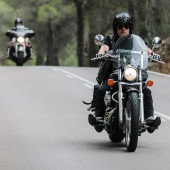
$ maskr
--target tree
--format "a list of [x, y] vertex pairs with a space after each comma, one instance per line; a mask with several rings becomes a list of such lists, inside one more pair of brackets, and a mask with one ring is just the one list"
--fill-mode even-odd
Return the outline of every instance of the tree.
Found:
[[[72, 37], [72, 32], [74, 31], [74, 27], [68, 27], [71, 25], [70, 18], [71, 20], [73, 16], [72, 11], [74, 11], [74, 7], [70, 4], [66, 4], [61, 0], [57, 0], [59, 1], [51, 1], [51, 3], [46, 4], [39, 7], [38, 16], [38, 22], [41, 23], [46, 23], [47, 25], [47, 30], [48, 36], [46, 41], [47, 47], [47, 57], [46, 64], [49, 65], [59, 65], [59, 55], [58, 57], [59, 50], [62, 50], [63, 46], [65, 46]], [[67, 30], [65, 29], [66, 27], [67, 29]], [[66, 38], [67, 36], [67, 40]]]
[[137, 31], [138, 31], [138, 35], [144, 38], [148, 37], [147, 36], [147, 32], [145, 24], [146, 22], [146, 12], [144, 7], [146, 6], [146, 0], [140, 1], [142, 0], [138, 0], [136, 4], [137, 18], [136, 22], [137, 20], [140, 21], [137, 25], [138, 26]]
[[36, 65], [50, 65], [71, 64], [81, 66], [98, 66], [98, 62], [92, 62], [90, 58], [94, 57], [98, 50], [93, 41], [95, 35], [98, 34], [106, 35], [113, 34], [112, 23], [114, 17], [118, 12], [127, 11], [133, 16], [134, 22], [134, 32], [150, 42], [154, 36], [159, 36], [165, 39], [170, 33], [170, 1], [166, 0], [162, 1], [158, 0], [121, 0], [117, 1], [103, 0], [100, 1], [94, 0], [31, 0], [27, 1], [13, 0], [0, 0], [1, 27], [0, 30], [2, 35], [5, 36], [0, 38], [1, 46], [1, 53], [5, 51], [7, 43], [4, 44], [7, 40], [4, 33], [13, 26], [13, 22], [15, 18], [20, 17], [23, 19], [25, 25], [29, 28], [35, 30], [36, 36], [31, 41], [33, 47], [33, 51], [36, 57]]
[[158, 7], [161, 2], [158, 0], [152, 0], [152, 8], [153, 18], [155, 29], [156, 34], [162, 36], [162, 25], [161, 21], [160, 14]]
[[86, 16], [88, 27], [88, 50], [87, 54], [88, 60], [88, 65], [92, 66], [90, 67], [94, 67], [98, 66], [98, 62], [93, 62], [92, 63], [91, 58], [95, 57], [95, 56], [98, 51], [98, 47], [94, 44], [94, 38], [96, 34], [101, 34], [106, 35], [113, 34], [112, 24], [114, 17], [117, 13], [125, 10], [126, 12], [127, 10], [125, 7], [126, 1], [122, 0], [122, 6], [120, 7], [118, 7], [119, 2], [115, 0], [114, 0], [111, 4], [109, 0], [103, 0], [99, 1], [95, 0], [91, 1], [92, 0], [87, 0], [86, 9]]
[[14, 22], [13, 21], [11, 18], [12, 17], [8, 14], [13, 13], [15, 12], [13, 8], [7, 3], [1, 0], [0, 1], [0, 14], [1, 18], [0, 22], [1, 28], [0, 26], [1, 37], [0, 42], [1, 46], [0, 51], [1, 55], [0, 57], [4, 57], [6, 52], [7, 52], [7, 45], [9, 40], [10, 39], [5, 36], [5, 32], [6, 32], [13, 27]]
[[84, 58], [84, 14], [85, 16], [84, 11], [85, 3], [87, 3], [83, 0], [73, 0], [74, 3], [76, 7], [77, 19], [77, 52], [78, 62], [78, 66], [83, 66], [84, 64], [83, 60]]

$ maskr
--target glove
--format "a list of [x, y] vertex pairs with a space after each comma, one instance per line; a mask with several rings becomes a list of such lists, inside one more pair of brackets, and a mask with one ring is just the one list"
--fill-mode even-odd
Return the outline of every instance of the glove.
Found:
[[99, 58], [95, 60], [103, 61], [106, 59], [102, 58], [101, 57], [105, 54], [96, 54], [96, 58]]
[[153, 54], [153, 58], [154, 60], [161, 61], [161, 59], [160, 55], [156, 54]]
[[98, 54], [100, 53], [96, 54], [96, 58], [100, 58], [104, 55], [102, 54]]

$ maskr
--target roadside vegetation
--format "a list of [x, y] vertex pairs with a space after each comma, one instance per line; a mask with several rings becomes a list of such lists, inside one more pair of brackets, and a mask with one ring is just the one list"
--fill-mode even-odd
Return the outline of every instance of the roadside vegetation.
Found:
[[134, 22], [134, 33], [142, 37], [148, 44], [151, 48], [151, 42], [153, 37], [158, 36], [165, 40], [170, 34], [170, 16], [169, 12], [170, 8], [170, 1], [168, 0], [161, 1], [161, 0], [117, 0], [73, 0], [31, 0], [27, 1], [13, 0], [0, 0], [0, 14], [1, 18], [0, 23], [1, 24], [0, 31], [1, 36], [0, 40], [1, 46], [0, 45], [1, 65], [11, 65], [11, 61], [4, 59], [9, 38], [5, 37], [5, 32], [14, 26], [14, 20], [18, 17], [22, 18], [23, 24], [29, 28], [35, 30], [36, 36], [31, 39], [35, 59], [27, 63], [29, 65], [49, 65], [60, 66], [58, 65], [67, 66], [89, 66], [93, 67], [98, 66], [98, 62], [91, 62], [90, 58], [95, 56], [98, 49], [94, 44], [93, 39], [96, 34], [103, 34], [104, 36], [113, 33], [112, 28], [112, 22], [116, 13], [123, 11], [128, 11], [133, 16]]

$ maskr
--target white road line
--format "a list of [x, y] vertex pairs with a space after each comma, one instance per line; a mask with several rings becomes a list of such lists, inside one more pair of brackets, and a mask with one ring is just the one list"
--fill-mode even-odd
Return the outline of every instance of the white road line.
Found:
[[[89, 84], [84, 84], [86, 86], [90, 88], [92, 87], [90, 85], [94, 86], [95, 84], [83, 78], [62, 69], [52, 67], [52, 69], [53, 71], [60, 71], [65, 73]], [[170, 120], [170, 117], [157, 111], [154, 111], [155, 114], [161, 116], [162, 117], [165, 118], [165, 119], [162, 119], [163, 121], [165, 121], [165, 119], [167, 119]], [[155, 73], [155, 72], [151, 72], [151, 71], [148, 72], [153, 73], [154, 74], [162, 75], [161, 73]], [[167, 77], [170, 77], [169, 75], [163, 75]], [[90, 85], [87, 85], [90, 84]]]
[[155, 113], [156, 114], [166, 119], [170, 120], [170, 117], [166, 115], [156, 111], [154, 111]]
[[166, 77], [170, 78], [170, 75], [168, 74], [164, 74], [160, 73], [147, 70], [147, 72], [153, 74]]
[[[166, 121], [166, 120], [161, 117], [161, 121]], [[160, 115], [154, 115], [154, 119], [155, 118]], [[155, 111], [154, 113], [156, 114]]]
[[51, 67], [52, 71], [58, 71], [60, 70], [54, 67]]
[[69, 72], [62, 69], [56, 68], [52, 69], [55, 71], [58, 70], [72, 76], [73, 77], [74, 77], [87, 83], [94, 86], [95, 84], [83, 78]]
[[72, 78], [74, 77], [70, 75], [66, 75], [67, 77]]
[[84, 84], [85, 86], [91, 89], [94, 87], [88, 84]]

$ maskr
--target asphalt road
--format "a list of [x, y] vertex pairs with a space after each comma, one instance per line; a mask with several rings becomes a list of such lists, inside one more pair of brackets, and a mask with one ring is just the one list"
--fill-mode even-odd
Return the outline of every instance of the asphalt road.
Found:
[[133, 153], [126, 152], [124, 141], [116, 145], [110, 141], [106, 132], [98, 133], [88, 124], [87, 117], [89, 113], [87, 110], [87, 106], [82, 104], [82, 100], [91, 101], [92, 97], [93, 87], [98, 69], [94, 68], [54, 67], [31, 67], [27, 66], [19, 67], [9, 67], [1, 66], [0, 69], [0, 156], [0, 170], [108, 170], [112, 169], [125, 170], [141, 170], [145, 169], [150, 170], [170, 169], [170, 135], [169, 131], [170, 127], [170, 114], [169, 110], [170, 92], [169, 88], [170, 76], [158, 75], [150, 73], [150, 78], [154, 81], [154, 85], [151, 89], [153, 94], [155, 111], [156, 115], [160, 115], [162, 119], [162, 123], [159, 129], [152, 134], [143, 133], [139, 140], [137, 150]]

